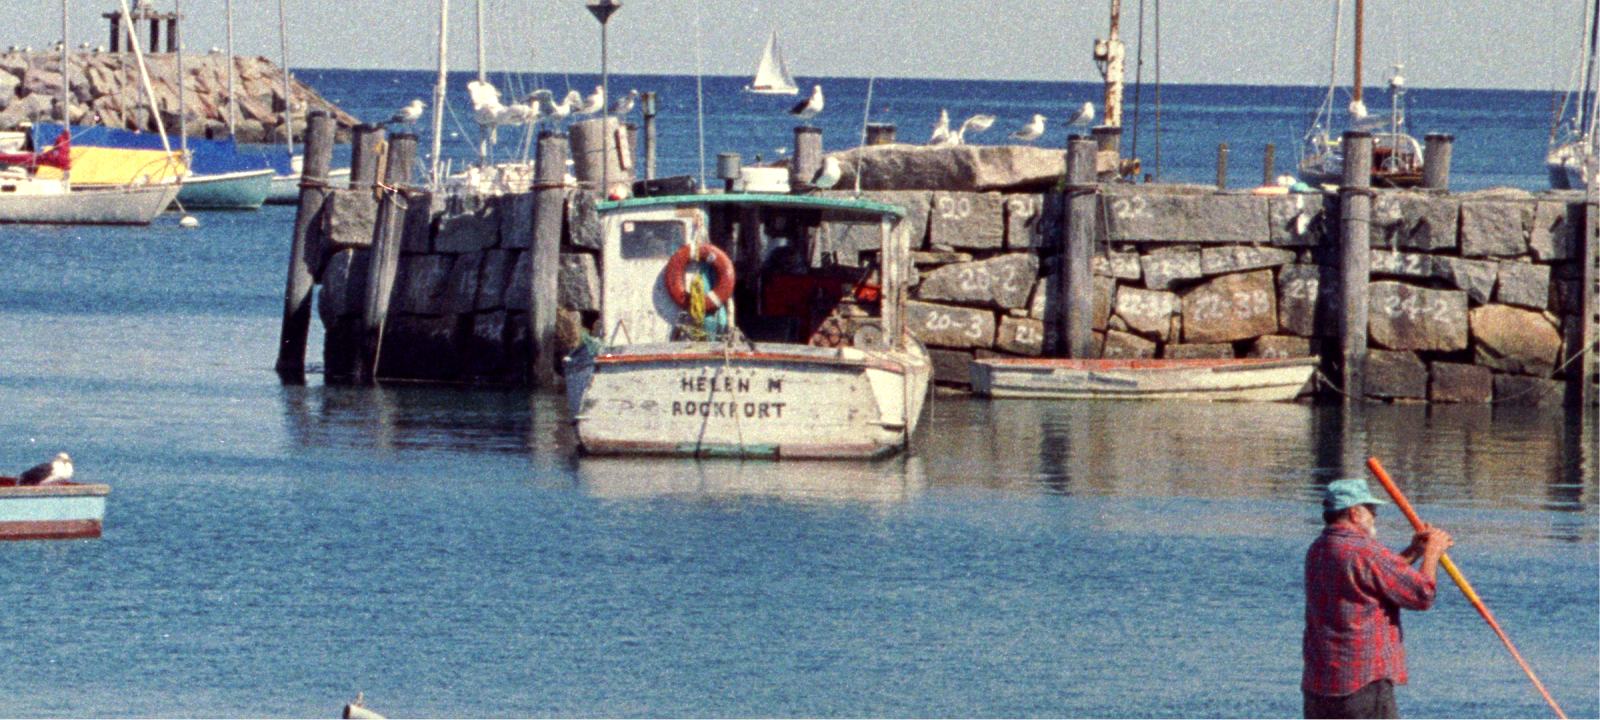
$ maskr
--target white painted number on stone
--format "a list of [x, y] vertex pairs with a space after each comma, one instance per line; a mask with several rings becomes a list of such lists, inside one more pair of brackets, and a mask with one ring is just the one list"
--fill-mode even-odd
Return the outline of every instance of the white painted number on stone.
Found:
[[1116, 218], [1123, 220], [1129, 220], [1147, 218], [1151, 216], [1147, 201], [1141, 196], [1135, 195], [1116, 199], [1112, 203], [1112, 211]]
[[1379, 309], [1387, 316], [1406, 319], [1411, 322], [1430, 321], [1438, 323], [1449, 323], [1452, 318], [1451, 307], [1449, 303], [1440, 298], [1436, 297], [1431, 300], [1419, 295], [1408, 295], [1403, 297], [1396, 295], [1388, 295], [1381, 301]]
[[980, 340], [983, 336], [981, 324], [976, 321], [969, 324], [964, 322], [951, 314], [937, 310], [929, 311], [926, 323], [927, 329], [932, 332], [955, 331], [959, 332], [966, 337], [972, 340]]
[[1204, 322], [1218, 321], [1230, 318], [1246, 318], [1270, 312], [1272, 299], [1270, 293], [1262, 290], [1254, 291], [1237, 291], [1228, 296], [1217, 294], [1204, 294], [1194, 298], [1191, 313], [1194, 320]]
[[972, 215], [972, 203], [970, 197], [944, 195], [938, 199], [938, 209], [941, 218], [950, 219], [964, 219]]

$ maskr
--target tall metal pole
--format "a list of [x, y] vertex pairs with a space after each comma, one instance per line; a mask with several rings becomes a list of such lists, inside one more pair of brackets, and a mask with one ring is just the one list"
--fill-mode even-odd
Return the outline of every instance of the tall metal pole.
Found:
[[1354, 36], [1353, 49], [1354, 57], [1352, 95], [1352, 104], [1363, 104], [1362, 60], [1364, 37], [1364, 0], [1355, 0]]
[[285, 143], [290, 156], [294, 155], [290, 69], [287, 51], [286, 17], [283, 0], [279, 0], [278, 5], [280, 49], [283, 77], [283, 88], [285, 104], [283, 126], [285, 130]]
[[437, 189], [442, 186], [441, 163], [443, 105], [445, 100], [447, 76], [448, 24], [449, 0], [440, 0], [440, 10], [438, 40], [437, 80], [433, 95], [433, 111], [431, 149], [430, 187]]
[[[480, 83], [487, 83], [485, 48], [484, 37], [484, 0], [477, 0], [475, 5], [477, 78]], [[486, 168], [489, 164], [489, 133], [484, 131], [487, 126], [480, 125], [478, 152], [478, 158], [479, 166]]]
[[[183, 50], [181, 35], [175, 47], [176, 89], [178, 95], [179, 133], [180, 146], [186, 164], [193, 164], [189, 158], [189, 150], [187, 141], [185, 75], [184, 71]], [[174, 14], [181, 20], [181, 0], [174, 0]]]
[[226, 46], [227, 62], [227, 96], [228, 110], [227, 121], [230, 139], [236, 135], [237, 109], [235, 98], [235, 72], [232, 0], [226, 0], [225, 5]]
[[1105, 40], [1096, 40], [1094, 59], [1101, 63], [1104, 81], [1104, 106], [1103, 113], [1105, 126], [1118, 127], [1122, 126], [1122, 104], [1124, 85], [1125, 46], [1120, 39], [1120, 12], [1121, 0], [1111, 0], [1109, 37]]

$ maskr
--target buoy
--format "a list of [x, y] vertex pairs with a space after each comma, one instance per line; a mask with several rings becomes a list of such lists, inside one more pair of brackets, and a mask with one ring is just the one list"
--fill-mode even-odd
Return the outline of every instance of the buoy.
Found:
[[197, 218], [191, 215], [186, 215], [179, 221], [179, 226], [183, 228], [197, 228], [200, 224]]

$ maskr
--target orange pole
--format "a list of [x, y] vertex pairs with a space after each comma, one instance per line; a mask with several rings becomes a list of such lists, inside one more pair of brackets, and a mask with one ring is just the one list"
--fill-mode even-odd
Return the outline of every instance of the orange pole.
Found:
[[[1548, 704], [1562, 720], [1568, 718], [1541, 682], [1469, 583], [1446, 554], [1440, 556], [1440, 564], [1499, 638]], [[1384, 487], [1396, 505], [1416, 530], [1421, 531], [1425, 525], [1376, 457], [1369, 457], [1367, 466]]]

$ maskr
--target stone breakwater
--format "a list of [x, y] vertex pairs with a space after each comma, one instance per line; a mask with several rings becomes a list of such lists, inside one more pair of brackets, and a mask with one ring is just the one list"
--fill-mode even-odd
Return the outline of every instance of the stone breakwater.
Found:
[[[1500, 191], [1459, 194], [1377, 191], [1372, 211], [1365, 396], [1384, 401], [1558, 403], [1572, 359], [1581, 351], [1583, 198], [1579, 194]], [[1206, 358], [1336, 355], [1339, 333], [1339, 197], [1331, 194], [1256, 195], [1189, 186], [1099, 185], [1092, 276], [1094, 355], [1103, 357]], [[1060, 355], [1058, 302], [1051, 290], [1066, 237], [1065, 196], [1058, 191], [998, 191], [982, 187], [1037, 186], [1037, 179], [986, 181], [980, 174], [955, 183], [970, 190], [868, 190], [866, 197], [905, 207], [915, 266], [907, 321], [934, 356], [938, 383], [965, 387], [974, 357]], [[527, 327], [534, 205], [531, 195], [449, 199], [411, 192], [399, 270], [382, 357], [384, 376], [434, 380], [526, 382], [530, 343]], [[329, 378], [340, 378], [357, 346], [374, 205], [370, 191], [334, 191], [322, 213], [319, 311], [327, 334]], [[561, 211], [559, 334], [573, 348], [598, 315], [600, 226], [590, 193], [571, 190]], [[821, 223], [781, 231], [819, 245], [819, 255], [850, 266], [877, 237], [858, 226]]]
[[[155, 132], [155, 116], [142, 88], [133, 54], [74, 52], [69, 55], [70, 88], [69, 115], [73, 124], [97, 125]], [[60, 53], [34, 52], [0, 53], [0, 129], [13, 129], [32, 120], [58, 122], [61, 77]], [[246, 143], [283, 142], [283, 71], [264, 57], [234, 57], [238, 141]], [[183, 56], [189, 135], [221, 138], [227, 135], [227, 57], [218, 54]], [[177, 133], [179, 114], [175, 54], [167, 53], [146, 56], [157, 110], [169, 133]], [[326, 100], [313, 89], [291, 78], [290, 118], [296, 140], [300, 139], [308, 110], [326, 110], [335, 119], [342, 142], [358, 120]]]

